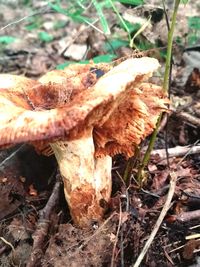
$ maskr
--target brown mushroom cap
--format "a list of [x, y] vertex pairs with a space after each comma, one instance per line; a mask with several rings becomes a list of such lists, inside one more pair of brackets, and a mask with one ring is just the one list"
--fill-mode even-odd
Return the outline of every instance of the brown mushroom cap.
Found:
[[[78, 92], [83, 91], [92, 85], [96, 83], [97, 79], [96, 75], [92, 68], [94, 68], [95, 64], [81, 65], [76, 64], [71, 66], [64, 71], [52, 71], [41, 77], [40, 81], [36, 81], [23, 77], [7, 74], [0, 74], [0, 110], [1, 114], [0, 119], [0, 146], [2, 146], [24, 142], [38, 140], [45, 140], [51, 137], [53, 138], [58, 135], [56, 133], [52, 133], [57, 125], [62, 123], [62, 116], [65, 112], [64, 111], [66, 103], [70, 102]], [[54, 129], [51, 129], [51, 133], [48, 133], [48, 128], [51, 128], [52, 124]], [[60, 128], [58, 132], [63, 131]], [[104, 69], [103, 64], [102, 67]]]
[[[131, 154], [135, 152], [131, 144], [138, 144], [145, 136], [149, 134], [155, 126], [157, 117], [162, 110], [166, 108], [166, 99], [160, 87], [142, 82], [147, 80], [159, 66], [157, 59], [143, 57], [145, 58], [134, 58], [128, 59], [107, 72], [111, 65], [102, 64], [76, 65], [71, 66], [64, 71], [52, 71], [43, 76], [39, 81], [35, 81], [22, 77], [7, 75], [0, 75], [0, 147], [25, 142], [32, 142], [37, 141], [52, 142], [56, 140], [70, 140], [75, 139], [84, 134], [85, 129], [89, 127], [94, 127], [94, 136], [97, 156], [108, 154], [112, 155], [120, 152]], [[96, 68], [107, 73], [98, 79], [94, 69]]]

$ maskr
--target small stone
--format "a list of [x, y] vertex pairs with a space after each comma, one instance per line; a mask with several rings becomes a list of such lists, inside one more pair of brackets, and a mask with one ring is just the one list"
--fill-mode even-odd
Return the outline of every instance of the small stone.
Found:
[[87, 50], [87, 45], [83, 44], [72, 44], [66, 51], [64, 54], [64, 57], [70, 58], [77, 61], [82, 60]]

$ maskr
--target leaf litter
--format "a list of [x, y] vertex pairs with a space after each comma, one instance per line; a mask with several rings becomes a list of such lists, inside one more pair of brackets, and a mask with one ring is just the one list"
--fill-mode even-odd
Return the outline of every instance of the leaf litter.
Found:
[[[104, 223], [99, 227], [94, 223], [89, 230], [77, 229], [70, 221], [69, 212], [64, 203], [64, 196], [61, 194], [56, 205], [50, 213], [50, 219], [44, 222], [49, 226], [44, 238], [38, 247], [39, 255], [34, 266], [102, 266], [133, 266], [145, 243], [152, 231], [166, 198], [166, 194], [169, 188], [168, 161], [159, 158], [159, 154], [152, 157], [148, 170], [148, 177], [141, 190], [134, 178], [134, 168], [130, 178], [131, 182], [127, 187], [121, 179], [126, 165], [125, 159], [120, 155], [113, 159], [113, 192], [111, 202], [106, 204], [107, 210]], [[1, 162], [5, 162], [0, 167], [0, 189], [1, 193], [0, 210], [1, 219], [0, 232], [0, 244], [1, 266], [25, 266], [31, 263], [31, 256], [34, 250], [34, 235], [40, 230], [41, 216], [40, 211], [44, 209], [53, 191], [56, 169], [56, 164], [53, 158], [44, 159], [44, 157], [35, 153], [33, 149], [29, 147], [18, 148], [3, 150], [0, 154]], [[148, 251], [142, 266], [195, 266], [199, 261], [199, 215], [200, 179], [199, 173], [200, 159], [199, 152], [186, 157], [179, 155], [169, 158], [170, 168], [176, 172], [177, 178], [177, 184], [170, 208], [153, 242]], [[38, 33], [25, 33], [20, 24], [15, 27], [6, 29], [11, 37], [17, 28], [19, 34], [26, 37], [21, 44], [8, 44], [10, 48], [4, 50], [0, 64], [1, 72], [24, 74], [29, 77], [39, 77], [67, 59], [60, 57], [61, 52], [58, 48], [58, 38], [66, 35], [70, 38], [62, 48], [74, 43], [74, 38], [79, 30], [71, 22], [69, 28], [52, 31], [53, 41], [34, 44]], [[192, 101], [187, 105], [178, 104], [178, 111], [172, 112], [168, 125], [168, 146], [172, 148], [182, 145], [198, 146], [199, 130], [199, 68], [195, 67], [181, 88], [179, 82], [180, 76], [175, 77], [172, 88], [172, 94], [182, 100], [184, 96], [192, 96]], [[89, 39], [93, 44], [89, 56], [93, 57], [102, 51], [102, 36], [94, 38], [95, 32], [84, 28], [82, 40], [82, 45]], [[164, 148], [164, 132], [160, 132], [155, 149]], [[57, 14], [56, 19], [66, 20], [63, 15]], [[48, 13], [46, 20], [52, 21], [52, 16]], [[37, 192], [30, 195], [30, 186]], [[197, 120], [192, 121], [190, 115]], [[180, 63], [179, 68], [184, 68]], [[75, 34], [70, 37], [71, 32]], [[4, 17], [4, 23], [7, 23]]]

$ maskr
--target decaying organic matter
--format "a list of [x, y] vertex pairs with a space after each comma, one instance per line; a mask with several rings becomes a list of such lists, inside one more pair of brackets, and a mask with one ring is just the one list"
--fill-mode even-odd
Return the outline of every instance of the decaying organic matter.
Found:
[[111, 156], [122, 152], [127, 158], [133, 155], [136, 147], [144, 138], [152, 132], [160, 112], [166, 109], [167, 100], [163, 93], [162, 88], [148, 82], [149, 78], [159, 66], [157, 59], [145, 57], [141, 58], [130, 58], [114, 67], [108, 64], [71, 65], [63, 71], [51, 71], [36, 81], [22, 77], [4, 74], [0, 75], [0, 147], [5, 147], [22, 142], [32, 143], [39, 150], [45, 152], [50, 150], [49, 145], [55, 154], [63, 177], [65, 194], [74, 222], [83, 227], [88, 225], [93, 221], [101, 221], [104, 210], [101, 206], [101, 200], [109, 201], [111, 190]]

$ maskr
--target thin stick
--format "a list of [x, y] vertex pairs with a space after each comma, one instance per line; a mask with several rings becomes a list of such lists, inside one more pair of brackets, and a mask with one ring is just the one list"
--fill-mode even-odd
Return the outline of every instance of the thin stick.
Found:
[[4, 238], [0, 236], [0, 238], [6, 245], [10, 246], [13, 252], [15, 252], [15, 249], [13, 245]]
[[39, 262], [43, 253], [44, 242], [48, 233], [50, 222], [50, 216], [56, 205], [58, 201], [59, 194], [60, 188], [61, 183], [60, 183], [59, 179], [58, 179], [55, 184], [51, 195], [46, 205], [43, 210], [40, 211], [40, 216], [36, 231], [35, 232], [33, 236], [33, 240], [34, 240], [33, 244], [33, 248], [31, 254], [30, 259], [27, 265], [27, 267], [36, 267]]
[[195, 127], [200, 127], [200, 119], [186, 112], [177, 112], [175, 115], [178, 117], [182, 118], [187, 123], [191, 125], [191, 124], [197, 126]]
[[[197, 154], [200, 153], [200, 145], [196, 145], [198, 146], [191, 146], [193, 147], [187, 146], [178, 146], [171, 148], [168, 149], [168, 153], [170, 158], [173, 157], [180, 157], [185, 155], [185, 154], [189, 155], [193, 154]], [[159, 155], [159, 157], [161, 160], [166, 159], [166, 150], [164, 149], [156, 149], [158, 150], [154, 150], [151, 152], [151, 156], [154, 156]]]
[[111, 267], [114, 267], [115, 257], [115, 252], [117, 244], [119, 233], [121, 227], [122, 219], [122, 213], [121, 202], [120, 204], [119, 219], [118, 226], [117, 230], [116, 237], [113, 248], [112, 255], [111, 263]]
[[9, 27], [19, 23], [27, 19], [27, 18], [31, 18], [30, 17], [38, 15], [48, 13], [46, 12], [50, 12], [50, 10], [48, 6], [48, 3], [46, 7], [45, 5], [46, 8], [43, 8], [39, 11], [37, 11], [33, 13], [23, 17], [14, 21], [9, 23], [1, 28], [0, 27], [0, 31], [2, 31]]
[[150, 235], [149, 238], [146, 243], [137, 259], [135, 263], [132, 267], [139, 267], [144, 257], [148, 250], [156, 235], [161, 225], [166, 214], [170, 207], [171, 203], [174, 193], [176, 184], [177, 176], [175, 172], [171, 172], [169, 175], [171, 178], [170, 182], [170, 186], [166, 200], [161, 212], [155, 225], [153, 230]]
[[19, 151], [25, 147], [25, 144], [22, 145], [15, 150], [13, 151], [15, 152], [13, 152], [1, 162], [0, 163], [0, 168], [4, 166], [2, 165], [5, 165], [7, 162], [8, 161], [14, 157]]
[[172, 217], [175, 217], [176, 220], [182, 222], [187, 222], [195, 219], [199, 219], [200, 217], [200, 209], [198, 210], [191, 211], [185, 212], [183, 212], [180, 214]]

